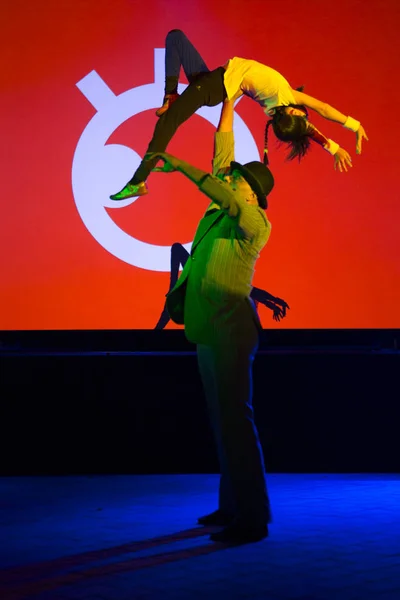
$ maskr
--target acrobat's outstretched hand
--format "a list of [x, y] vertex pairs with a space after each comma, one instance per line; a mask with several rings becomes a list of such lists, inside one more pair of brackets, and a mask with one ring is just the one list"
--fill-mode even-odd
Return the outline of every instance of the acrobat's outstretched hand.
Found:
[[369, 142], [369, 139], [364, 129], [361, 124], [356, 132], [356, 154], [361, 154], [362, 150], [362, 140], [364, 139]]
[[352, 160], [350, 154], [343, 148], [339, 147], [337, 151], [334, 155], [334, 169], [340, 172], [344, 172], [343, 171], [347, 172], [348, 168], [352, 168]]

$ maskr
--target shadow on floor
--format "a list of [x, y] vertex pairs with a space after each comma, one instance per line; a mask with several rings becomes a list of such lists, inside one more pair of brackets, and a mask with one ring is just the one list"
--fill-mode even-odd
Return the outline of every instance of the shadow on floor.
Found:
[[83, 553], [5, 570], [0, 572], [0, 597], [10, 600], [22, 600], [30, 595], [46, 592], [71, 584], [75, 584], [92, 578], [129, 572], [195, 557], [213, 553], [227, 548], [227, 544], [213, 543], [208, 543], [189, 548], [158, 553], [150, 556], [134, 557], [127, 560], [109, 562], [95, 566], [82, 568], [93, 562], [108, 561], [122, 555], [152, 550], [160, 546], [206, 536], [220, 528], [210, 527], [197, 527], [149, 539]]

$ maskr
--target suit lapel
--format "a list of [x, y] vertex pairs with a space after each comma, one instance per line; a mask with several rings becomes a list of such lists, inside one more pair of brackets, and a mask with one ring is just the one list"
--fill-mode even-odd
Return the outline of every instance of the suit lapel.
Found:
[[[220, 219], [224, 216], [224, 212], [221, 210], [214, 210], [216, 211], [203, 217], [199, 223], [191, 249], [191, 257], [198, 245], [210, 229]], [[176, 295], [177, 289], [182, 291], [182, 287], [185, 283], [190, 271], [191, 265], [190, 258], [186, 263], [186, 264], [175, 285], [167, 294], [167, 298], [172, 302], [172, 300]], [[172, 303], [171, 308], [172, 310]]]
[[192, 245], [191, 252], [192, 256], [195, 249], [199, 243], [204, 237], [211, 227], [220, 219], [221, 219], [224, 214], [223, 210], [216, 210], [214, 214], [209, 215], [202, 218], [197, 229], [194, 240]]

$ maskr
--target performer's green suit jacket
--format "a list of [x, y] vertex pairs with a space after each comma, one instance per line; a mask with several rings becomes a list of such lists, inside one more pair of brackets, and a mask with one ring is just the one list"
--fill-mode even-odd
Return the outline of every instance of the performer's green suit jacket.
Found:
[[254, 331], [254, 325], [260, 329], [261, 325], [254, 305], [250, 297], [255, 264], [270, 235], [271, 227], [265, 212], [257, 205], [251, 205], [242, 200], [221, 177], [229, 168], [234, 158], [234, 138], [232, 132], [224, 133], [215, 133], [215, 145], [213, 165], [213, 174], [206, 177], [199, 188], [212, 201], [205, 214], [199, 223], [192, 246], [191, 254], [176, 284], [167, 296], [167, 308], [171, 318], [175, 323], [184, 324], [187, 339], [193, 343], [210, 345], [240, 338], [248, 333], [249, 328]]

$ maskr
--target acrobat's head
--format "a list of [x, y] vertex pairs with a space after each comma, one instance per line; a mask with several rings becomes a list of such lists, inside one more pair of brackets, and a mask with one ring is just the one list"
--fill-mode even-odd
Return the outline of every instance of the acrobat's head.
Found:
[[271, 125], [275, 135], [280, 141], [287, 143], [290, 149], [287, 160], [292, 160], [297, 157], [300, 161], [307, 153], [310, 147], [310, 138], [314, 129], [308, 121], [308, 112], [305, 106], [292, 104], [287, 106], [282, 106], [276, 107], [271, 119], [267, 122], [265, 130], [264, 153], [264, 164], [269, 165], [268, 152], [268, 137], [269, 129]]

